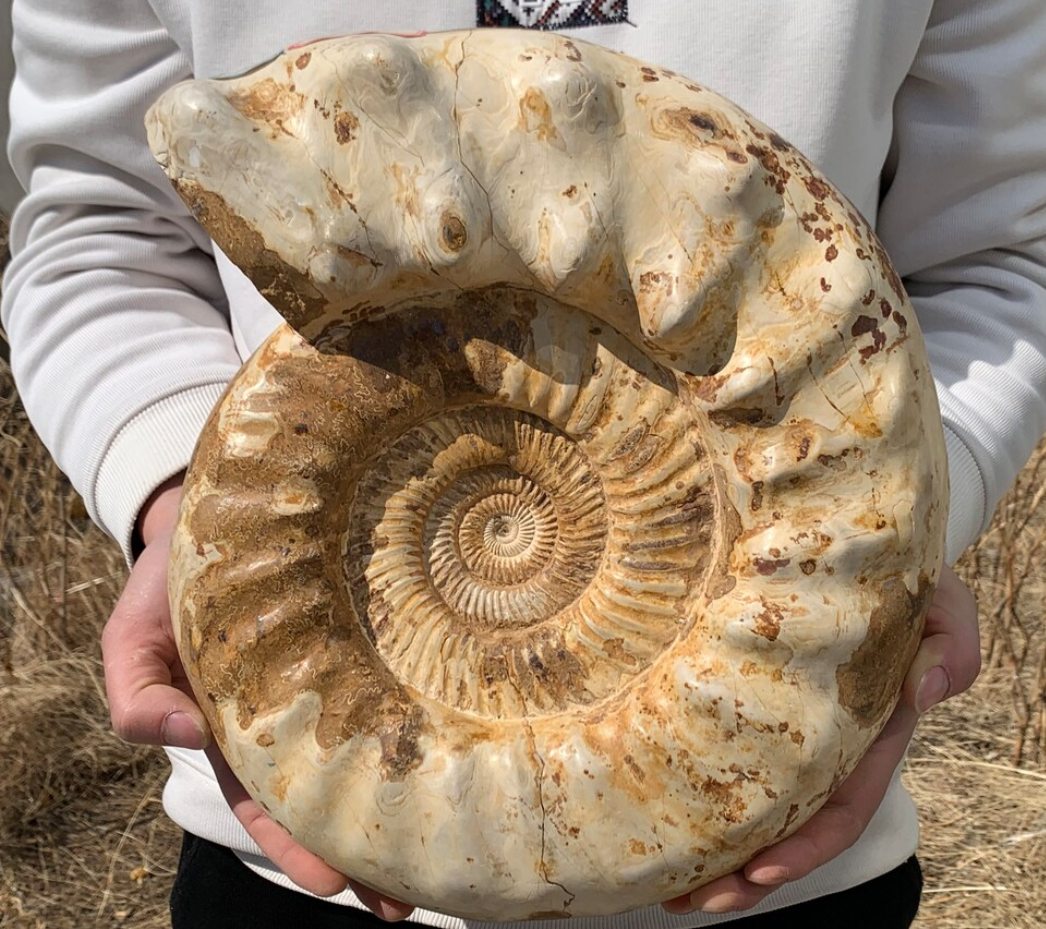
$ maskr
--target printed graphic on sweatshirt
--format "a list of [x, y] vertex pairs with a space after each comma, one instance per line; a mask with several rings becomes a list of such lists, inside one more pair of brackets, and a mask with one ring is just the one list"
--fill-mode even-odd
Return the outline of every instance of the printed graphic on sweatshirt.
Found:
[[546, 30], [601, 25], [628, 22], [628, 0], [477, 0], [477, 25], [484, 27], [520, 27]]

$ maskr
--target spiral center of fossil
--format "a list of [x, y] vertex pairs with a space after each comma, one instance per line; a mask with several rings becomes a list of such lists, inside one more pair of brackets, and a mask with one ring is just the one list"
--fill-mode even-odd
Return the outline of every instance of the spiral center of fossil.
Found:
[[[510, 514], [499, 514], [488, 522], [484, 535], [484, 539], [488, 547], [494, 548], [500, 552], [510, 543], [516, 540], [520, 533], [520, 521]], [[533, 519], [527, 521], [532, 529]]]
[[[669, 377], [626, 342], [578, 312], [548, 313], [535, 323], [529, 316], [495, 315], [479, 327], [474, 302], [462, 303], [460, 319], [452, 313], [433, 318], [425, 307], [388, 317], [397, 334], [368, 330], [366, 347], [438, 339], [433, 362], [444, 373], [428, 407], [421, 396], [396, 411], [401, 430], [375, 448], [354, 488], [342, 537], [345, 592], [361, 631], [396, 678], [426, 698], [478, 716], [529, 718], [595, 702], [620, 691], [673, 643], [690, 619], [710, 561], [716, 494], [714, 476], [700, 433]], [[415, 390], [416, 371], [403, 373], [403, 383]]]
[[[546, 492], [527, 477], [512, 474], [511, 469], [496, 467], [462, 476], [444, 504], [433, 509], [436, 520], [449, 519], [456, 522], [455, 508], [460, 514], [460, 522], [454, 536], [463, 567], [476, 581], [507, 588], [525, 581], [546, 566], [554, 551], [559, 531], [555, 505]], [[470, 491], [471, 495], [461, 500], [461, 493]], [[435, 574], [434, 581], [440, 586]]]
[[519, 512], [500, 512], [486, 520], [482, 530], [482, 544], [485, 550], [500, 557], [509, 558], [518, 556], [526, 551], [534, 541], [537, 528], [537, 523], [533, 513], [522, 508]]
[[375, 646], [403, 679], [429, 696], [479, 713], [503, 716], [549, 711], [592, 699], [641, 668], [639, 655], [654, 655], [676, 635], [679, 612], [671, 603], [687, 591], [691, 572], [704, 548], [696, 529], [705, 520], [699, 507], [678, 508], [690, 486], [680, 478], [696, 466], [685, 432], [652, 458], [634, 427], [621, 426], [618, 440], [596, 458], [554, 424], [526, 412], [507, 408], [473, 407], [442, 412], [407, 431], [375, 461], [357, 488], [346, 550], [347, 589]]

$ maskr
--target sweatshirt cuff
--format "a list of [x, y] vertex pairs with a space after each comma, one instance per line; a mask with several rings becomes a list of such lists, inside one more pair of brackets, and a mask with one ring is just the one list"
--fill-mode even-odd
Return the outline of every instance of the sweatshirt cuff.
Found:
[[102, 460], [96, 481], [92, 516], [120, 545], [128, 565], [133, 563], [132, 540], [138, 513], [155, 489], [171, 477], [188, 467], [199, 435], [212, 409], [224, 392], [227, 382], [196, 386], [162, 399], [139, 413], [122, 427]]
[[987, 527], [992, 514], [987, 511], [985, 483], [979, 467], [973, 455], [963, 440], [945, 424], [944, 435], [948, 461], [950, 493], [945, 552], [945, 560], [950, 565], [954, 564], [963, 553]]

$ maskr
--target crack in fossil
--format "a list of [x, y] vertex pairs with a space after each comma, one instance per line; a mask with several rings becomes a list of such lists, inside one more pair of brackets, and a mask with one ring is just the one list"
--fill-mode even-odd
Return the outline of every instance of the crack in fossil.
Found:
[[463, 36], [460, 46], [461, 59], [454, 67], [455, 84], [451, 117], [455, 130], [455, 137], [459, 162], [485, 196], [491, 225], [492, 235], [497, 239], [494, 223], [493, 208], [490, 201], [490, 193], [483, 185], [465, 159], [462, 146], [462, 129], [458, 103], [460, 96], [460, 71], [468, 55], [465, 47], [467, 40], [473, 36], [471, 31]]
[[819, 379], [814, 371], [810, 359], [807, 362], [807, 367], [813, 383], [829, 405], [841, 416], [844, 421], [853, 426], [854, 424], [851, 418], [834, 402], [821, 384]]
[[559, 888], [568, 898], [563, 905], [564, 914], [569, 915], [569, 908], [576, 896], [561, 883], [550, 878], [546, 861], [546, 833], [548, 817], [543, 790], [546, 763], [537, 750], [536, 740], [529, 720], [524, 716], [521, 720], [528, 737], [532, 754], [539, 766], [535, 776], [538, 795], [538, 801], [541, 813], [541, 842], [539, 868], [542, 877], [548, 884]]
[[549, 885], [558, 887], [569, 897], [563, 905], [564, 912], [569, 916], [569, 907], [576, 896], [562, 884], [550, 878], [545, 858], [546, 854], [546, 834], [548, 814], [545, 804], [543, 788], [546, 763], [538, 751], [535, 737], [532, 726], [527, 715], [527, 705], [525, 699], [510, 671], [506, 679], [516, 692], [523, 706], [523, 714], [520, 719], [528, 738], [531, 753], [538, 766], [535, 776], [538, 803], [541, 811], [541, 831], [539, 869], [542, 877]]

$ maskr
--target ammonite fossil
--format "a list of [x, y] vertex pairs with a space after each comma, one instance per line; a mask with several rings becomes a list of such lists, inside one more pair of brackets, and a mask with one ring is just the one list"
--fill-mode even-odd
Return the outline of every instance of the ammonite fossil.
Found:
[[187, 83], [168, 92], [149, 115], [152, 147], [193, 213], [287, 320], [243, 368], [202, 434], [188, 480], [172, 559], [171, 597], [184, 663], [228, 760], [255, 798], [302, 843], [355, 878], [403, 900], [466, 917], [493, 920], [610, 913], [667, 899], [735, 868], [806, 821], [858, 761], [894, 706], [941, 562], [947, 478], [933, 385], [913, 311], [873, 232], [831, 185], [783, 139], [716, 94], [672, 73], [557, 35], [492, 31], [403, 38], [372, 35], [316, 42], [235, 81]]

